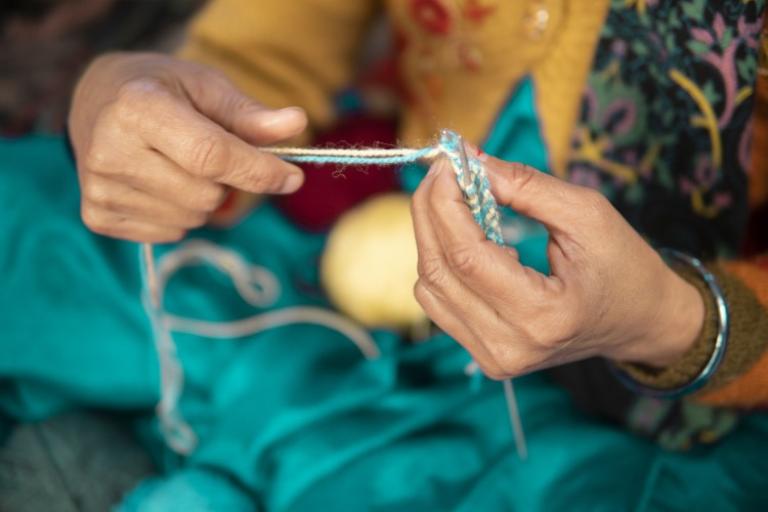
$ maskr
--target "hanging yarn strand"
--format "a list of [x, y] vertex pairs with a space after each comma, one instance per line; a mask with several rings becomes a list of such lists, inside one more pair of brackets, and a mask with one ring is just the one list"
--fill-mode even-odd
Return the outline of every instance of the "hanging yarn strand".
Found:
[[527, 459], [527, 444], [520, 414], [517, 402], [516, 396], [512, 379], [504, 379], [503, 385], [510, 422], [512, 426], [516, 449], [518, 455], [521, 460]]
[[269, 311], [240, 320], [225, 322], [209, 322], [176, 316], [165, 312], [162, 306], [165, 287], [172, 276], [183, 267], [200, 264], [208, 264], [228, 275], [241, 298], [253, 306], [264, 308], [272, 305], [278, 299], [279, 285], [275, 276], [267, 269], [250, 265], [237, 253], [201, 240], [192, 240], [183, 243], [179, 248], [163, 256], [157, 265], [154, 260], [154, 252], [151, 244], [141, 244], [140, 253], [145, 307], [151, 323], [160, 372], [160, 399], [156, 409], [164, 439], [175, 452], [184, 455], [190, 454], [198, 444], [197, 435], [182, 415], [178, 407], [184, 384], [184, 373], [177, 352], [172, 332], [184, 332], [213, 339], [220, 338], [237, 339], [286, 325], [313, 324], [338, 332], [354, 344], [366, 359], [376, 359], [379, 355], [378, 346], [367, 331], [349, 319], [333, 311], [311, 306], [298, 306]]
[[[308, 307], [299, 307], [267, 312], [245, 320], [218, 325], [168, 315], [163, 310], [163, 292], [168, 279], [180, 267], [191, 262], [203, 262], [211, 264], [228, 274], [242, 297], [252, 305], [265, 306], [265, 290], [274, 285], [266, 269], [259, 269], [262, 285], [259, 291], [248, 288], [253, 278], [237, 255], [198, 241], [188, 243], [176, 252], [167, 255], [157, 268], [152, 243], [141, 244], [139, 254], [145, 303], [152, 325], [160, 369], [161, 397], [156, 410], [168, 445], [178, 453], [187, 454], [196, 448], [197, 436], [178, 410], [178, 404], [183, 388], [183, 372], [171, 331], [181, 331], [216, 338], [237, 338], [289, 323], [311, 323], [333, 329], [343, 334], [360, 349], [366, 358], [378, 357], [378, 349], [368, 333], [349, 320], [331, 311]], [[390, 166], [432, 160], [442, 155], [446, 156], [452, 164], [460, 189], [476, 223], [482, 228], [487, 239], [503, 246], [498, 208], [490, 189], [490, 183], [479, 159], [468, 157], [462, 138], [453, 131], [443, 130], [437, 144], [421, 148], [326, 148], [266, 147], [261, 150], [295, 163]], [[521, 419], [512, 381], [508, 379], [503, 382], [505, 398], [518, 456], [524, 460], [527, 456], [527, 448]], [[479, 367], [473, 362], [473, 372], [479, 372]]]

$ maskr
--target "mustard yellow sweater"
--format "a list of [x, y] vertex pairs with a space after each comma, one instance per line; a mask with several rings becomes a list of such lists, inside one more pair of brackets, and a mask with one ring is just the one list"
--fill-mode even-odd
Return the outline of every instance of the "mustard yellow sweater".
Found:
[[[397, 32], [405, 43], [398, 61], [409, 101], [402, 107], [401, 141], [412, 146], [429, 141], [440, 128], [456, 128], [468, 139], [479, 143], [512, 88], [526, 73], [534, 76], [538, 108], [553, 168], [558, 175], [563, 173], [583, 90], [594, 50], [609, 4], [608, 0], [570, 0], [566, 17], [564, 1], [542, 0], [443, 2], [390, 0], [383, 2], [368, 0], [317, 0], [297, 1], [275, 0], [214, 0], [194, 22], [180, 56], [220, 68], [244, 90], [271, 107], [298, 105], [306, 109], [315, 128], [327, 127], [333, 120], [332, 95], [350, 81], [364, 37], [372, 20], [385, 8]], [[462, 17], [442, 12], [442, 9], [473, 9]], [[457, 36], [443, 37], [447, 29]]]

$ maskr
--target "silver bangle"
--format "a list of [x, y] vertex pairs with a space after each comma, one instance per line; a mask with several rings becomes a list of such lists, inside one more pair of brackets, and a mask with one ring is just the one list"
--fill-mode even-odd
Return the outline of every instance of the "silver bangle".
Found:
[[724, 359], [729, 337], [730, 319], [729, 310], [725, 296], [716, 278], [703, 264], [700, 260], [673, 249], [662, 249], [658, 251], [664, 259], [680, 262], [696, 270], [707, 285], [715, 301], [718, 318], [718, 331], [714, 348], [707, 363], [693, 380], [679, 387], [670, 389], [662, 389], [648, 386], [639, 382], [626, 372], [611, 364], [610, 367], [614, 374], [623, 385], [635, 393], [656, 398], [669, 399], [675, 399], [693, 393], [706, 385], [717, 370]]

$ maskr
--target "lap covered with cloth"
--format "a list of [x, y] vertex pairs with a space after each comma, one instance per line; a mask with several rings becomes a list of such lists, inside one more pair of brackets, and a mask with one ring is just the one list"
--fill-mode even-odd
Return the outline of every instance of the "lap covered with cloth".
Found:
[[[0, 142], [0, 195], [3, 201], [0, 306], [2, 312], [0, 409], [7, 434], [15, 422], [36, 421], [75, 407], [127, 411], [144, 446], [160, 467], [161, 476], [150, 477], [125, 497], [121, 510], [322, 510], [568, 510], [575, 508], [606, 510], [756, 509], [768, 502], [763, 476], [768, 468], [768, 416], [748, 416], [721, 442], [684, 453], [670, 453], [613, 425], [602, 424], [576, 410], [565, 392], [540, 374], [515, 381], [528, 442], [529, 459], [518, 459], [500, 384], [489, 380], [472, 381], [464, 372], [470, 357], [442, 333], [416, 345], [387, 330], [371, 331], [381, 356], [369, 360], [342, 334], [322, 326], [293, 324], [226, 341], [179, 333], [174, 334], [186, 380], [179, 408], [199, 437], [199, 446], [187, 457], [178, 457], [164, 444], [153, 409], [159, 397], [159, 374], [151, 327], [142, 302], [138, 246], [90, 234], [80, 223], [76, 173], [60, 138], [33, 138]], [[317, 266], [325, 236], [303, 232], [267, 202], [232, 230], [194, 232], [190, 237], [219, 245], [273, 274], [279, 284], [275, 302], [266, 308], [255, 308], [242, 300], [225, 274], [206, 266], [184, 268], [167, 285], [165, 307], [172, 314], [220, 323], [293, 306], [329, 307], [318, 283]], [[162, 247], [164, 255], [180, 248]]]

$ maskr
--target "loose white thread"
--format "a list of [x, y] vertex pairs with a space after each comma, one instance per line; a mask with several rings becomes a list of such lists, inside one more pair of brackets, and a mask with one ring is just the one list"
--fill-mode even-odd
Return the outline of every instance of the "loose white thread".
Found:
[[332, 311], [309, 306], [285, 308], [230, 322], [209, 322], [166, 314], [162, 306], [165, 288], [172, 275], [185, 266], [208, 263], [229, 276], [240, 296], [249, 304], [259, 307], [267, 307], [275, 302], [279, 295], [279, 282], [271, 272], [263, 267], [251, 266], [236, 253], [202, 240], [191, 240], [165, 256], [155, 265], [152, 244], [142, 244], [140, 253], [146, 290], [145, 304], [153, 328], [155, 344], [160, 367], [161, 397], [156, 409], [164, 436], [172, 450], [185, 455], [191, 453], [197, 445], [197, 435], [181, 414], [178, 405], [183, 389], [184, 375], [171, 332], [185, 332], [213, 338], [239, 338], [286, 325], [313, 324], [337, 331], [354, 343], [366, 358], [373, 359], [380, 355], [379, 349], [367, 331], [348, 319]]

